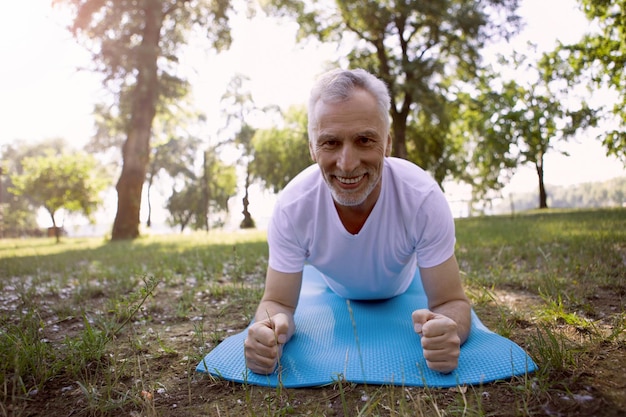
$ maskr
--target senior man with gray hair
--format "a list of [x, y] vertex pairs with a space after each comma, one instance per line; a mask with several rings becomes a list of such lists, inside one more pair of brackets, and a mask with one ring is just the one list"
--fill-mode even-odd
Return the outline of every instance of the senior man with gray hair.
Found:
[[421, 277], [429, 308], [415, 310], [407, 320], [412, 320], [415, 331], [421, 335], [421, 343], [428, 368], [445, 373], [450, 372], [458, 366], [461, 345], [467, 339], [471, 323], [470, 304], [463, 289], [454, 252], [455, 242], [454, 222], [447, 202], [440, 187], [423, 169], [408, 161], [392, 157], [389, 113], [390, 99], [387, 87], [380, 79], [362, 69], [346, 70], [337, 69], [322, 75], [312, 89], [308, 109], [309, 150], [315, 164], [301, 172], [283, 190], [275, 207], [268, 229], [269, 259], [264, 293], [244, 344], [246, 364], [255, 373], [268, 374], [274, 371], [282, 353], [282, 349], [296, 331], [294, 316], [300, 293], [304, 265], [309, 264], [321, 272], [328, 287], [338, 295], [351, 300], [389, 299], [405, 292], [415, 277]]

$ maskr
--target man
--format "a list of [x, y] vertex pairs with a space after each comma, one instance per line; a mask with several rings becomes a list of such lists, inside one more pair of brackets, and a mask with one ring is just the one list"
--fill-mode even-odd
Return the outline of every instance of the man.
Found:
[[268, 230], [269, 258], [265, 290], [244, 344], [247, 367], [255, 373], [268, 374], [275, 370], [283, 348], [296, 331], [294, 316], [301, 287], [303, 266], [308, 263], [320, 271], [330, 289], [348, 299], [386, 299], [403, 293], [410, 284], [418, 266], [430, 309], [418, 309], [406, 320], [412, 320], [416, 332], [420, 334], [425, 359], [429, 368], [446, 374], [457, 367], [461, 344], [466, 340], [470, 327], [470, 305], [462, 287], [454, 251], [455, 239], [454, 224], [449, 207], [440, 188], [422, 169], [407, 161], [390, 157], [391, 145], [389, 113], [390, 99], [386, 85], [370, 73], [358, 70], [333, 70], [323, 75], [312, 89], [308, 110], [309, 145], [311, 157], [316, 164], [306, 169], [290, 182], [279, 197]]

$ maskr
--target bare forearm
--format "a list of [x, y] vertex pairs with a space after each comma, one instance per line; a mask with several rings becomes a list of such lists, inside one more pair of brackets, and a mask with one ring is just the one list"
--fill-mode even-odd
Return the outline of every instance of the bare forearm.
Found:
[[289, 326], [287, 335], [290, 339], [295, 331], [295, 325], [293, 317], [297, 306], [302, 280], [302, 272], [292, 273], [282, 273], [268, 268], [266, 280], [265, 292], [256, 310], [255, 317], [256, 322], [266, 321], [277, 314], [283, 314], [287, 317]]
[[455, 322], [457, 326], [457, 331], [461, 344], [465, 342], [469, 334], [471, 325], [471, 308], [470, 303], [462, 287], [459, 272], [458, 264], [455, 256], [452, 256], [446, 261], [438, 266], [430, 268], [421, 268], [420, 271], [425, 291], [429, 301], [429, 309], [433, 312], [447, 317]]
[[268, 267], [264, 294], [255, 314], [255, 322], [248, 328], [248, 334], [244, 343], [244, 350], [247, 365], [254, 373], [269, 374], [275, 370], [281, 355], [283, 345], [288, 342], [295, 332], [294, 314], [298, 302], [302, 279], [302, 271], [295, 273], [282, 273]]

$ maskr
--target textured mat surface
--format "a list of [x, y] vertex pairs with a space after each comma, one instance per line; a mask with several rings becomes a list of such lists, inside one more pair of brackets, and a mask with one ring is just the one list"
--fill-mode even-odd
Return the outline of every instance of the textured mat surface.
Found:
[[446, 375], [428, 369], [424, 360], [419, 338], [412, 328], [411, 313], [416, 309], [426, 307], [427, 301], [418, 275], [406, 294], [385, 301], [365, 302], [347, 301], [331, 292], [326, 286], [317, 270], [307, 265], [304, 271], [303, 288], [295, 317], [297, 332], [284, 349], [280, 369], [268, 376], [254, 374], [246, 369], [243, 348], [247, 330], [227, 338], [208, 354], [197, 366], [197, 371], [206, 372], [226, 380], [263, 386], [306, 387], [327, 385], [341, 378], [349, 382], [383, 385], [450, 387], [462, 384], [474, 385], [504, 379], [534, 371], [536, 367], [531, 358], [515, 343], [488, 330], [472, 310], [472, 328], [469, 338], [462, 347], [458, 369]]

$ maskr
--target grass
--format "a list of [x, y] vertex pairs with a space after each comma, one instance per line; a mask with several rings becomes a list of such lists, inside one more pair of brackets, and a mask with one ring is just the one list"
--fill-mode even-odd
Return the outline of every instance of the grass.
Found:
[[0, 416], [52, 415], [103, 416], [121, 414], [135, 416], [253, 416], [314, 415], [377, 416], [620, 415], [626, 412], [626, 313], [626, 208], [582, 211], [538, 211], [509, 216], [462, 219], [457, 221], [457, 254], [466, 288], [478, 315], [488, 327], [524, 347], [540, 367], [538, 373], [486, 385], [448, 389], [354, 385], [340, 378], [331, 386], [313, 389], [266, 388], [229, 383], [194, 371], [199, 360], [226, 337], [245, 328], [261, 296], [267, 258], [267, 246], [263, 232], [251, 232], [148, 236], [129, 242], [108, 243], [102, 239], [66, 238], [56, 245], [53, 239], [0, 239]]

